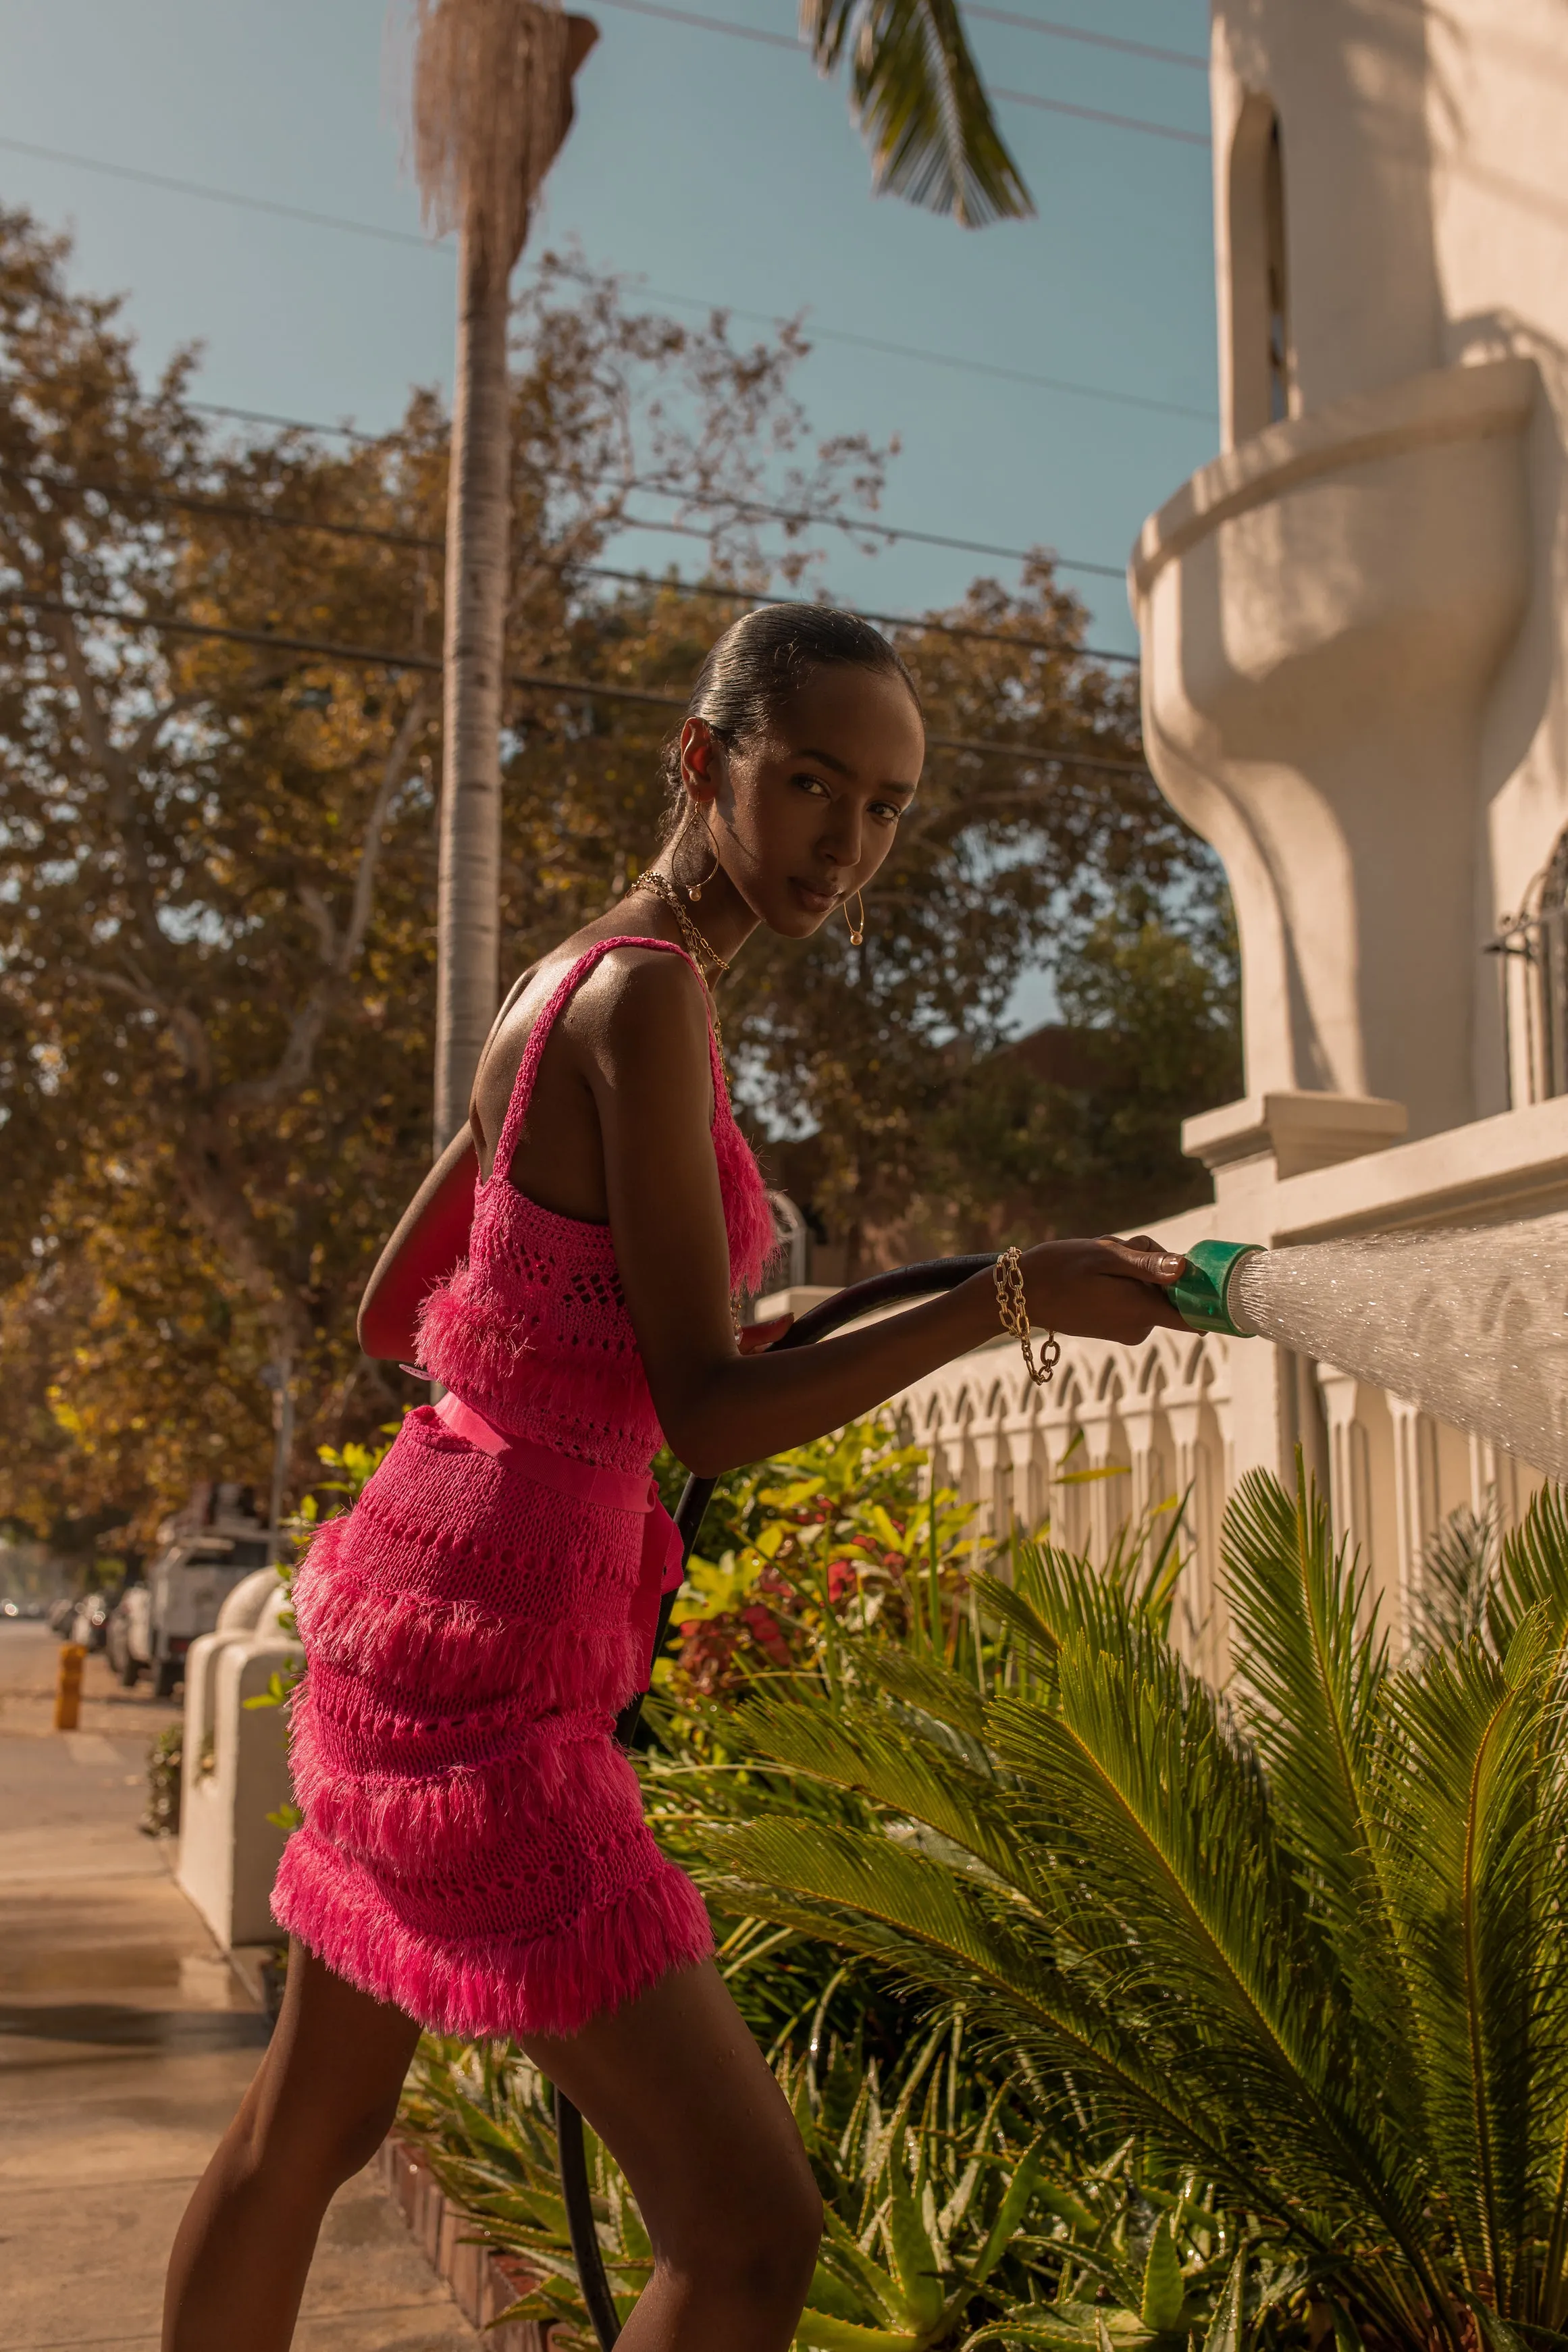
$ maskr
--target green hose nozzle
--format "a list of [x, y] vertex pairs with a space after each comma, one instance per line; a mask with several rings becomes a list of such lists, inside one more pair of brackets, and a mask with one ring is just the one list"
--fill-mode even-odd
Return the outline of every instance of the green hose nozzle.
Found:
[[1227, 1297], [1235, 1270], [1242, 1259], [1259, 1251], [1262, 1245], [1215, 1240], [1198, 1241], [1187, 1251], [1188, 1271], [1168, 1289], [1168, 1296], [1189, 1328], [1199, 1332], [1215, 1332], [1236, 1337], [1254, 1336], [1249, 1328], [1234, 1320]]

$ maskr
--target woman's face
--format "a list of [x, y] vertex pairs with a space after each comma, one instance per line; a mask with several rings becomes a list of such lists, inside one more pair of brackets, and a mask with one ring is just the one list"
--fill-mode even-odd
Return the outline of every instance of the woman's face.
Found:
[[693, 797], [706, 803], [712, 836], [727, 876], [758, 919], [784, 937], [805, 938], [873, 878], [892, 846], [900, 818], [914, 796], [924, 757], [924, 728], [910, 692], [899, 678], [846, 665], [815, 670], [764, 732], [726, 751], [700, 721], [687, 720], [681, 746]]

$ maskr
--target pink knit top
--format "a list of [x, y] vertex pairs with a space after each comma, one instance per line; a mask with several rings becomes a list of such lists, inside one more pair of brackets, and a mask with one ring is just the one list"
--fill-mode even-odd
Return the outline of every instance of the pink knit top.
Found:
[[[308, 1668], [292, 1706], [291, 1763], [305, 1824], [288, 1841], [273, 1895], [274, 1916], [343, 1977], [435, 2029], [471, 2036], [568, 2032], [710, 1948], [706, 1915], [694, 1887], [657, 1850], [643, 1820], [636, 1775], [610, 1737], [616, 1714], [647, 1681], [644, 1514], [568, 1491], [523, 1466], [539, 1445], [613, 1493], [645, 1477], [661, 1437], [620, 1284], [610, 1228], [548, 1211], [518, 1192], [509, 1175], [550, 1031], [578, 984], [615, 948], [684, 952], [655, 939], [603, 940], [575, 962], [533, 1024], [488, 1180], [478, 1184], [468, 1261], [429, 1294], [421, 1320], [422, 1361], [465, 1403], [525, 1445], [497, 1455], [452, 1433], [428, 1406], [414, 1411], [353, 1511], [322, 1528], [295, 1576], [295, 1603]], [[715, 1150], [735, 1286], [755, 1287], [774, 1239], [758, 1167], [733, 1119], [721, 1061], [710, 1036]]]

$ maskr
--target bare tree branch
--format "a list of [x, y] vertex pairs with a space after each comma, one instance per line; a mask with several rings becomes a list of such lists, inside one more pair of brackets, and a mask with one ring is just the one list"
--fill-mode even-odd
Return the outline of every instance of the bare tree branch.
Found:
[[414, 746], [429, 713], [426, 689], [416, 690], [385, 759], [365, 825], [348, 920], [340, 939], [323, 895], [310, 887], [301, 887], [299, 899], [314, 922], [327, 970], [293, 1014], [284, 1048], [272, 1070], [264, 1077], [236, 1083], [224, 1089], [218, 1100], [226, 1114], [274, 1105], [305, 1086], [329, 1013], [350, 977], [363, 943], [374, 906], [375, 880], [388, 814], [407, 773]]
[[163, 961], [165, 942], [157, 919], [157, 900], [135, 804], [136, 770], [114, 743], [74, 621], [68, 615], [51, 615], [52, 625], [72, 687], [89, 750], [108, 787], [110, 814], [125, 857], [129, 898], [144, 950], [155, 962]]

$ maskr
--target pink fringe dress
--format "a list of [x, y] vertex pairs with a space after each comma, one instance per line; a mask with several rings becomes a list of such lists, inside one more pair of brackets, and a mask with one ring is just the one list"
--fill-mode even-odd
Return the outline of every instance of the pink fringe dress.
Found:
[[[649, 939], [610, 939], [575, 962], [531, 1030], [488, 1181], [478, 1184], [468, 1260], [429, 1295], [421, 1318], [422, 1362], [461, 1402], [413, 1411], [353, 1510], [322, 1528], [297, 1573], [295, 1605], [308, 1670], [292, 1704], [291, 1763], [304, 1824], [289, 1838], [273, 1893], [274, 1916], [342, 1978], [434, 2029], [469, 2037], [568, 2034], [712, 1948], [703, 1901], [689, 1879], [659, 1853], [643, 1819], [637, 1775], [611, 1736], [616, 1713], [646, 1683], [669, 1523], [650, 1510], [649, 1465], [662, 1440], [619, 1281], [610, 1229], [542, 1208], [508, 1181], [547, 1035], [575, 987], [611, 949], [666, 947]], [[734, 1285], [754, 1286], [774, 1240], [758, 1167], [734, 1121], [711, 1035], [714, 1142]]]

